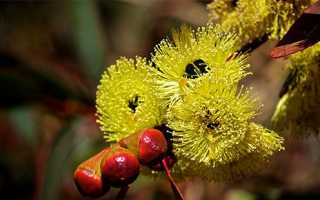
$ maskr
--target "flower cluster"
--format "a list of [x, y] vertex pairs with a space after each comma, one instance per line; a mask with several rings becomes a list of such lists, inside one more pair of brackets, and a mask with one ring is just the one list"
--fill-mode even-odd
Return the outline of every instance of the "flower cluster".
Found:
[[[170, 184], [175, 185], [169, 170], [175, 162], [175, 158], [168, 150], [169, 143], [162, 132], [156, 129], [148, 128], [150, 129], [144, 129], [123, 139], [119, 142], [115, 143], [89, 158], [88, 160], [82, 162], [76, 169], [74, 173], [74, 181], [80, 193], [85, 196], [96, 198], [103, 196], [109, 191], [111, 187], [116, 188], [121, 188], [116, 199], [123, 199], [119, 197], [126, 195], [125, 194], [129, 188], [128, 185], [134, 182], [140, 173], [140, 167], [143, 166], [158, 171], [165, 171], [169, 178]], [[181, 200], [183, 200], [183, 197], [178, 187], [174, 186], [176, 191], [180, 194]]]
[[270, 38], [277, 39], [281, 38], [288, 30], [289, 28], [299, 16], [305, 8], [315, 2], [317, 0], [257, 0], [253, 1], [249, 0], [240, 0], [236, 1], [232, 0], [216, 0], [207, 6], [210, 13], [209, 18], [213, 21], [219, 21], [224, 30], [237, 32], [241, 40], [241, 45], [244, 45], [262, 37], [267, 34]]
[[248, 67], [245, 55], [238, 54], [239, 46], [239, 38], [233, 34], [224, 32], [220, 26], [209, 25], [193, 30], [184, 25], [180, 30], [173, 33], [172, 40], [166, 39], [157, 45], [151, 59], [152, 64], [141, 58], [131, 59], [121, 58], [116, 64], [109, 67], [102, 77], [97, 93], [97, 100], [98, 120], [107, 141], [117, 142], [142, 129], [157, 127], [164, 124], [172, 130], [170, 136], [177, 162], [172, 171], [177, 177], [200, 176], [209, 180], [222, 181], [235, 178], [253, 171], [266, 162], [274, 152], [282, 150], [283, 139], [276, 134], [251, 121], [256, 114], [259, 107], [257, 102], [250, 95], [250, 90], [239, 85], [239, 81], [250, 73], [246, 71]]

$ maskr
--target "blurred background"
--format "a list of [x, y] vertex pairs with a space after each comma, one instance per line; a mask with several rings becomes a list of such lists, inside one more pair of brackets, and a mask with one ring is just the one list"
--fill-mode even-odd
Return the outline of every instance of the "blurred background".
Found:
[[[105, 68], [121, 56], [133, 57], [137, 55], [149, 57], [155, 45], [164, 38], [169, 36], [170, 31], [182, 24], [188, 24], [195, 27], [207, 24], [207, 14], [206, 5], [211, 0], [88, 0], [48, 1], [42, 0], [8, 1], [0, 0], [0, 187], [0, 199], [71, 200], [85, 199], [76, 189], [72, 179], [73, 171], [79, 163], [108, 145], [104, 141], [95, 120], [95, 91], [101, 75]], [[179, 183], [187, 200], [210, 199], [243, 200], [268, 199], [320, 199], [320, 174], [318, 169], [320, 165], [320, 147], [319, 138], [312, 136], [302, 140], [287, 138], [286, 143], [286, 151], [275, 156], [271, 164], [258, 175], [233, 183], [209, 183], [196, 178]], [[278, 99], [278, 93], [287, 73], [284, 67], [286, 60], [271, 61], [268, 54], [275, 42], [269, 41], [254, 51], [250, 57], [251, 70], [254, 74], [242, 82], [246, 85], [253, 87], [253, 92], [264, 105], [256, 120], [266, 126], [270, 126], [270, 119]], [[155, 179], [148, 177], [140, 176], [131, 187], [126, 199], [156, 200], [161, 199], [175, 199], [167, 179]], [[103, 199], [114, 199], [118, 190], [112, 189]]]

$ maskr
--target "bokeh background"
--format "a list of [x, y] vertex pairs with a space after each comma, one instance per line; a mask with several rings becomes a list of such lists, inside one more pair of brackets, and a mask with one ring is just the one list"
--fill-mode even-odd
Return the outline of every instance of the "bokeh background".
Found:
[[[107, 145], [104, 141], [95, 120], [95, 92], [102, 72], [120, 56], [133, 57], [137, 55], [148, 57], [157, 43], [170, 35], [170, 31], [182, 24], [188, 24], [194, 27], [207, 24], [207, 15], [206, 4], [211, 0], [88, 0], [48, 1], [42, 0], [8, 1], [0, 0], [0, 199], [71, 200], [84, 199], [75, 188], [72, 178], [73, 171], [78, 164]], [[214, 199], [234, 200], [320, 199], [320, 147], [319, 138], [312, 136], [304, 139], [286, 138], [286, 151], [276, 155], [269, 166], [262, 170], [260, 174], [232, 183], [208, 183], [196, 177], [179, 183], [187, 200]], [[254, 94], [264, 105], [256, 120], [266, 126], [270, 126], [270, 119], [278, 99], [278, 93], [287, 73], [284, 67], [286, 60], [270, 60], [268, 53], [276, 41], [269, 41], [251, 53], [250, 59], [252, 75], [242, 82], [247, 86], [252, 87]], [[140, 176], [136, 182], [132, 185], [126, 199], [153, 200], [163, 199], [175, 199], [167, 180]], [[118, 190], [114, 189], [101, 199], [114, 199]]]

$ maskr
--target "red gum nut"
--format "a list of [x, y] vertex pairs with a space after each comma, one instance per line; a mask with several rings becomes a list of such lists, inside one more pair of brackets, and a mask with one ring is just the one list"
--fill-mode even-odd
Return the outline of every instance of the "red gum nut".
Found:
[[77, 187], [80, 192], [83, 196], [86, 196], [96, 198], [103, 196], [110, 188], [109, 186], [104, 185], [102, 181], [101, 176], [96, 175], [93, 170], [87, 169], [77, 169], [74, 175], [74, 179]]
[[101, 151], [87, 160], [81, 163], [75, 171], [74, 176], [74, 180], [76, 185], [78, 189], [82, 195], [96, 198], [101, 196], [105, 194], [110, 188], [108, 185], [104, 184], [101, 177], [100, 164], [103, 157], [107, 155], [107, 154], [110, 150], [110, 148], [106, 148]]
[[140, 163], [144, 165], [149, 165], [162, 159], [162, 157], [166, 154], [167, 150], [167, 145], [168, 147], [167, 141], [165, 137], [162, 132], [156, 129], [149, 128], [151, 129], [146, 129], [142, 131], [139, 138], [138, 149], [139, 152], [138, 155]]
[[[167, 163], [169, 169], [171, 169], [176, 162], [176, 157], [172, 154], [168, 154], [170, 155], [166, 155], [163, 159], [165, 159], [165, 160]], [[160, 160], [159, 162], [153, 165], [149, 166], [152, 170], [157, 171], [163, 171], [165, 170], [162, 165]]]
[[119, 147], [119, 148], [114, 151], [116, 152], [114, 152], [105, 158], [103, 162], [101, 164], [101, 170], [102, 176], [104, 181], [115, 187], [122, 187], [127, 185], [131, 183], [136, 179], [139, 174], [139, 171], [140, 167], [139, 162], [135, 155], [129, 151], [123, 148]]

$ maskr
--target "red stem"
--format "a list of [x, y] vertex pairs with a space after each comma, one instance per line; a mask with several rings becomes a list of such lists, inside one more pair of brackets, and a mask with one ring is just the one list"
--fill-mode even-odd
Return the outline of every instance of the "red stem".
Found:
[[124, 200], [124, 199], [126, 195], [128, 190], [129, 190], [129, 186], [124, 186], [123, 188], [122, 186], [119, 192], [116, 197], [116, 200]]
[[170, 171], [167, 165], [167, 163], [165, 159], [166, 158], [162, 159], [161, 163], [162, 165], [165, 170], [165, 172], [168, 178], [172, 188], [178, 200], [184, 200], [184, 198], [181, 191], [180, 190], [178, 186], [171, 175]]

